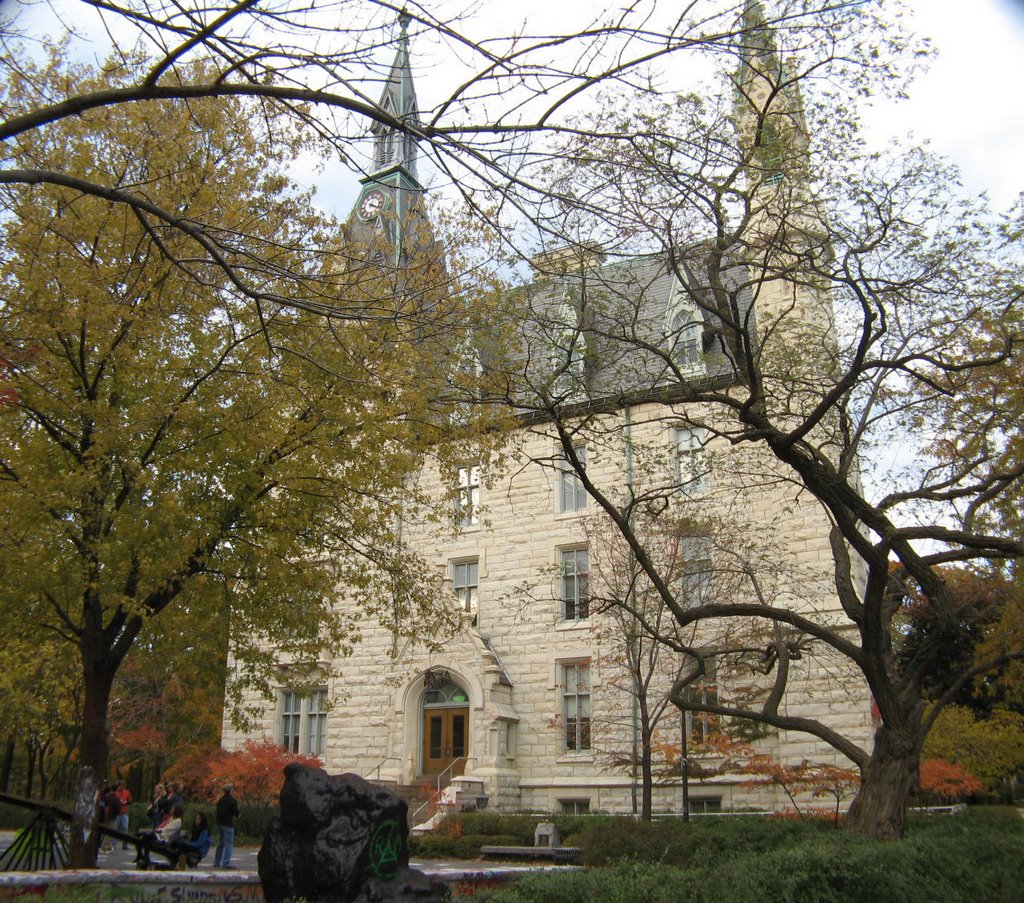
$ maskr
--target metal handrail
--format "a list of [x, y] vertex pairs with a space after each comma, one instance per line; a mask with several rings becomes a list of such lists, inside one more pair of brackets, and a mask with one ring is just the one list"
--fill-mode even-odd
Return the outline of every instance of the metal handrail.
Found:
[[441, 773], [437, 774], [436, 785], [436, 797], [432, 800], [428, 800], [419, 806], [408, 819], [412, 824], [418, 814], [433, 803], [437, 805], [437, 801], [440, 797], [441, 789], [441, 782], [445, 775], [457, 765], [461, 762], [465, 762], [469, 760], [468, 755], [454, 759]]
[[369, 770], [377, 772], [376, 773], [375, 781], [379, 782], [380, 778], [380, 770], [383, 765], [388, 762], [399, 758], [395, 756], [388, 756], [383, 759], [374, 767]]

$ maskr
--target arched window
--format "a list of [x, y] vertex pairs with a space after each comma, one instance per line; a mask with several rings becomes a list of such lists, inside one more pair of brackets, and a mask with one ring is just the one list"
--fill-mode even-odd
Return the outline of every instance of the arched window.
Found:
[[700, 310], [686, 290], [679, 282], [675, 280], [667, 308], [664, 327], [668, 354], [676, 367], [684, 373], [702, 372], [705, 365], [703, 350], [704, 319]]
[[693, 370], [703, 367], [703, 356], [702, 341], [703, 325], [696, 310], [678, 309], [672, 318], [670, 336], [672, 359], [681, 370]]
[[438, 675], [438, 672], [428, 672], [425, 691], [423, 699], [423, 706], [459, 706], [468, 704], [469, 698], [467, 691], [450, 678], [447, 674]]

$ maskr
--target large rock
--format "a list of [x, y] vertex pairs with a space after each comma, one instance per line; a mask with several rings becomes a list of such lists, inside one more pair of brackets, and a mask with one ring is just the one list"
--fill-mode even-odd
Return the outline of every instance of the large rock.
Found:
[[332, 777], [321, 769], [295, 764], [285, 767], [286, 780], [280, 796], [280, 816], [272, 821], [258, 855], [258, 867], [266, 903], [279, 903], [294, 898], [331, 903], [386, 903], [404, 901], [423, 903], [448, 900], [448, 888], [409, 867], [407, 805], [398, 796], [351, 773]]

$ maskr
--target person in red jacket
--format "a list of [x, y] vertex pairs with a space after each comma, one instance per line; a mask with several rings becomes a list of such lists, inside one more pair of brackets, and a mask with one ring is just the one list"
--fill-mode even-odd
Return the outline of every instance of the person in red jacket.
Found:
[[[119, 781], [114, 792], [120, 803], [120, 808], [115, 821], [114, 827], [118, 830], [124, 833], [128, 833], [129, 827], [129, 807], [132, 801], [132, 796], [124, 781]], [[122, 849], [129, 850], [129, 844], [123, 842]]]

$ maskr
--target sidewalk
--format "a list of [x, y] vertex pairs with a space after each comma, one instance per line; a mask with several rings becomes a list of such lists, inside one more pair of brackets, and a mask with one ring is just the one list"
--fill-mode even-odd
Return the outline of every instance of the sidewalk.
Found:
[[[135, 867], [136, 850], [132, 847], [124, 851], [118, 843], [112, 852], [107, 853], [101, 852], [98, 857], [97, 866], [102, 869], [133, 870]], [[233, 853], [231, 866], [233, 870], [257, 872], [258, 846], [235, 846]], [[197, 870], [214, 871], [213, 864], [216, 845], [214, 844], [199, 865]], [[0, 831], [0, 853], [6, 851], [16, 836], [15, 831]], [[161, 856], [152, 856], [151, 861], [155, 864], [162, 864], [166, 861]]]

